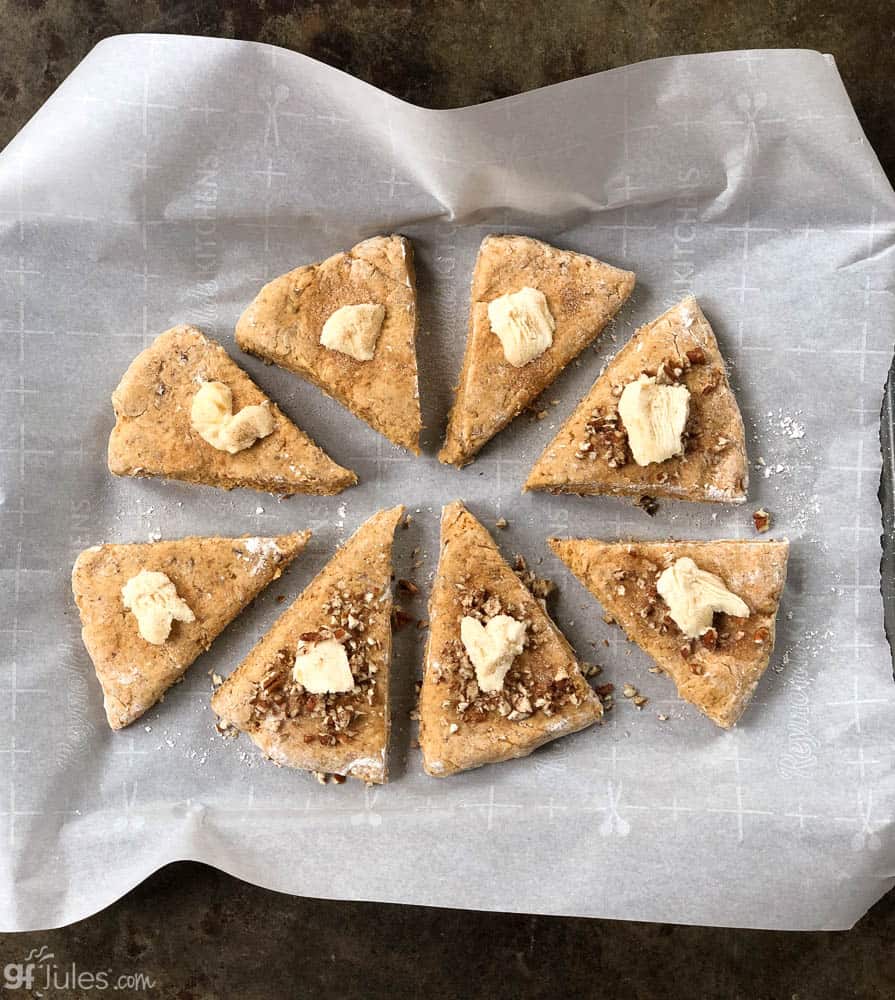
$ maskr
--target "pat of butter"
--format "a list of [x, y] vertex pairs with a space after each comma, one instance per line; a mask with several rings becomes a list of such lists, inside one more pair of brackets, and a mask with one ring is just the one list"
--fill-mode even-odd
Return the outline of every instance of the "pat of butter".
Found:
[[350, 356], [359, 361], [368, 361], [374, 358], [377, 343], [385, 316], [385, 307], [380, 304], [367, 303], [363, 304], [343, 306], [330, 315], [325, 322], [320, 337], [320, 342], [324, 347]]
[[555, 321], [549, 309], [546, 298], [540, 290], [526, 286], [517, 292], [503, 295], [488, 303], [488, 316], [492, 332], [498, 337], [502, 345], [505, 359], [515, 367], [522, 367], [543, 354], [552, 345]]
[[275, 420], [268, 403], [243, 407], [237, 414], [233, 413], [232, 391], [225, 383], [213, 381], [203, 383], [193, 398], [191, 409], [191, 426], [202, 439], [215, 448], [233, 454], [250, 447], [256, 440], [266, 437], [274, 430]]
[[326, 639], [298, 649], [292, 672], [295, 681], [303, 686], [305, 690], [313, 694], [341, 693], [351, 691], [355, 685], [344, 646], [334, 639]]
[[472, 616], [465, 616], [461, 619], [460, 628], [461, 641], [474, 668], [479, 689], [487, 693], [494, 693], [503, 687], [504, 679], [514, 660], [523, 650], [527, 624], [502, 614], [491, 619], [486, 626]]
[[161, 645], [168, 639], [174, 620], [189, 623], [195, 621], [195, 615], [183, 599], [178, 596], [175, 585], [164, 572], [142, 570], [130, 578], [122, 588], [122, 599], [125, 608], [133, 612], [137, 620], [139, 633], [144, 640], [155, 645]]
[[641, 466], [662, 462], [683, 452], [682, 436], [688, 418], [690, 394], [686, 386], [657, 384], [655, 378], [641, 375], [638, 379], [626, 385], [619, 400], [618, 411], [628, 437], [628, 441], [634, 461]]
[[740, 597], [728, 590], [723, 581], [716, 575], [700, 569], [692, 559], [684, 557], [677, 560], [659, 576], [657, 583], [658, 592], [668, 605], [670, 616], [688, 638], [701, 637], [712, 625], [714, 612], [721, 612], [739, 618], [747, 618], [751, 614], [749, 607]]

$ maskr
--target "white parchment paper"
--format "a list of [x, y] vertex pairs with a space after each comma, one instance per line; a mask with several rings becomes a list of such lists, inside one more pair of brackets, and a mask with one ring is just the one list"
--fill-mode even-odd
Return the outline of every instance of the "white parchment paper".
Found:
[[[170, 860], [196, 858], [262, 885], [299, 894], [492, 909], [777, 928], [845, 928], [893, 883], [895, 872], [895, 692], [880, 600], [879, 409], [893, 344], [895, 197], [860, 129], [831, 58], [809, 51], [754, 51], [656, 60], [466, 110], [422, 111], [304, 57], [254, 43], [131, 35], [102, 42], [0, 156], [0, 517], [0, 654], [0, 924], [14, 930], [68, 923], [105, 905]], [[222, 741], [209, 708], [210, 671], [229, 674], [278, 614], [357, 525], [378, 508], [402, 500], [416, 516], [397, 541], [397, 573], [426, 586], [436, 563], [439, 505], [461, 495], [489, 528], [500, 515], [510, 522], [497, 540], [561, 584], [555, 615], [582, 657], [603, 663], [603, 681], [634, 684], [651, 700], [641, 712], [622, 697], [605, 725], [554, 743], [532, 757], [437, 782], [423, 775], [409, 717], [425, 634], [409, 627], [395, 641], [393, 782], [380, 790], [327, 786], [265, 762], [248, 740]], [[749, 506], [735, 509], [664, 503], [656, 518], [615, 500], [520, 495], [526, 471], [609, 357], [634, 330], [691, 290], [697, 294], [729, 359], [754, 461]], [[683, 703], [547, 551], [546, 535], [751, 537], [751, 512], [764, 504], [794, 546], [774, 660], [740, 726], [725, 734]], [[312, 527], [312, 547], [215, 644], [162, 703], [124, 733], [109, 732], [69, 588], [70, 564], [91, 543], [198, 534], [262, 534]], [[342, 497], [279, 501], [263, 495], [110, 477], [103, 456], [113, 420], [109, 396], [128, 363], [160, 330], [189, 321], [222, 341], [289, 415], [362, 480]], [[417, 249], [421, 307], [420, 359], [426, 454], [417, 460], [398, 451], [309, 384], [235, 351], [234, 321], [265, 280], [379, 232], [408, 234]], [[613, 328], [546, 392], [546, 419], [520, 418], [461, 473], [434, 460], [465, 338], [469, 280], [477, 245], [488, 231], [524, 232], [637, 271], [638, 287]], [[422, 595], [407, 610], [425, 617]]]

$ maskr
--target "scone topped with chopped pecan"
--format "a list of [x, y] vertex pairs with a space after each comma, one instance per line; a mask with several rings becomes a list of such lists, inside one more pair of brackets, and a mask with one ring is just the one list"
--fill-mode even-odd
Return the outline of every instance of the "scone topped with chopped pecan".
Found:
[[389, 669], [391, 654], [391, 553], [394, 531], [404, 509], [400, 506], [379, 512], [357, 530], [213, 696], [212, 707], [225, 724], [246, 732], [273, 762], [330, 776], [358, 778], [370, 784], [387, 781], [387, 748], [389, 732]]
[[487, 764], [523, 756], [549, 741], [587, 727], [602, 717], [601, 701], [585, 681], [575, 654], [545, 610], [543, 599], [535, 597], [504, 559], [485, 528], [458, 501], [443, 508], [440, 561], [429, 607], [430, 630], [420, 702], [420, 740], [426, 772], [439, 777]]
[[747, 498], [748, 470], [743, 423], [714, 334], [694, 297], [690, 295], [654, 321], [639, 329], [625, 347], [611, 360], [588, 393], [543, 452], [528, 476], [524, 489], [586, 495], [609, 494], [632, 497], [651, 512], [650, 498], [659, 497], [691, 501], [741, 503]]
[[625, 542], [612, 543], [591, 539], [553, 539], [548, 540], [552, 549], [602, 605], [608, 616], [672, 678], [680, 694], [722, 728], [730, 728], [739, 720], [769, 662], [774, 645], [776, 616], [785, 581], [789, 546], [787, 541]]

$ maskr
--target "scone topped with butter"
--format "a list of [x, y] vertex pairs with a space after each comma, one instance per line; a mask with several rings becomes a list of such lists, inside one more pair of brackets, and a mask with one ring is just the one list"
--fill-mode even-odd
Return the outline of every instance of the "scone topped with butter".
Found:
[[690, 295], [655, 320], [640, 329], [608, 365], [544, 451], [529, 474], [524, 489], [586, 495], [611, 494], [639, 499], [648, 510], [650, 498], [659, 497], [692, 501], [742, 503], [747, 498], [748, 470], [743, 423], [714, 334], [694, 297]]
[[335, 463], [273, 403], [228, 355], [222, 346], [192, 326], [180, 325], [164, 332], [134, 359], [112, 396], [116, 422], [108, 442], [108, 466], [113, 475], [143, 477], [155, 476], [225, 488], [246, 487], [278, 495], [303, 494], [333, 495], [358, 482], [355, 473]]
[[321, 262], [298, 267], [266, 284], [241, 316], [235, 333], [240, 348], [306, 378], [394, 443], [418, 454], [421, 423], [415, 342], [417, 326], [416, 288], [412, 244], [404, 236], [392, 235], [372, 237]]
[[271, 581], [276, 579], [306, 545], [310, 531], [281, 536], [233, 538], [196, 537], [137, 544], [108, 544], [89, 548], [80, 554], [73, 568], [72, 586], [82, 623], [82, 637], [102, 688], [108, 723], [114, 730], [127, 726], [155, 704], [220, 633]]
[[602, 718], [602, 703], [585, 680], [573, 650], [549, 616], [541, 602], [503, 558], [487, 531], [459, 501], [446, 505], [442, 514], [440, 559], [429, 606], [429, 634], [419, 708], [421, 745], [425, 771], [437, 777], [526, 755], [547, 742], [585, 728]]
[[599, 601], [610, 618], [672, 678], [681, 697], [690, 702], [720, 727], [729, 728], [739, 720], [769, 662], [774, 647], [776, 616], [786, 577], [789, 544], [785, 541], [629, 542], [610, 543], [592, 539], [552, 539], [548, 540], [553, 551]]
[[515, 235], [489, 235], [481, 244], [473, 274], [467, 342], [457, 390], [439, 460], [460, 467], [472, 461], [479, 450], [542, 393], [571, 361], [600, 334], [631, 294], [635, 280], [633, 273], [619, 269], [583, 254], [561, 250], [533, 238]]
[[328, 775], [354, 777], [373, 784], [387, 781], [387, 748], [389, 732], [389, 672], [391, 653], [391, 554], [394, 532], [404, 510], [399, 506], [378, 512], [355, 532], [212, 697], [212, 707], [225, 725], [246, 732], [268, 758], [278, 764]]

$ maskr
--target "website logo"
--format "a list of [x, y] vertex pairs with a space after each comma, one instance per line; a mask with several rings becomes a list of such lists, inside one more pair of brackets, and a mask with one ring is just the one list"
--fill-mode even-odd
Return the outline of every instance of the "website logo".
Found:
[[117, 991], [148, 992], [156, 988], [157, 982], [144, 972], [118, 973], [111, 969], [89, 970], [81, 968], [75, 963], [60, 964], [55, 961], [55, 956], [45, 944], [30, 951], [22, 962], [6, 964], [3, 968], [3, 990], [10, 992], [22, 990], [37, 998], [53, 996], [60, 991]]

